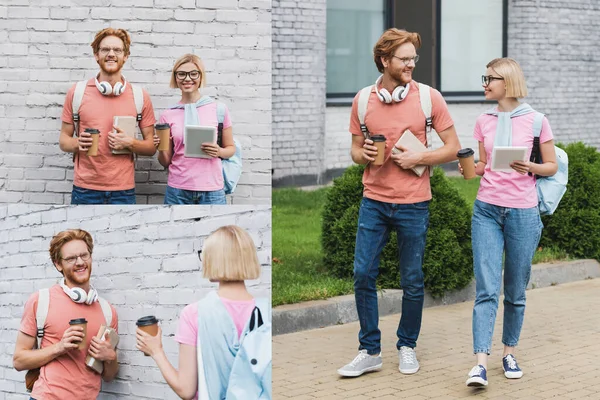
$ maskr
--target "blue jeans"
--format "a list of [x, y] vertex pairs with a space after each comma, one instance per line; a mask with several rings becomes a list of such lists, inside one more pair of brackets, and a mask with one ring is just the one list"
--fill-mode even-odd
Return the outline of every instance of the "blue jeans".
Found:
[[502, 277], [502, 264], [504, 252], [504, 317], [502, 341], [504, 345], [512, 347], [517, 345], [523, 323], [526, 298], [525, 292], [530, 278], [532, 260], [540, 238], [543, 226], [537, 207], [523, 209], [500, 207], [476, 200], [474, 205], [472, 221], [472, 241], [476, 287], [476, 299], [474, 303], [472, 327], [474, 353], [490, 353]]
[[71, 205], [86, 204], [110, 204], [114, 205], [123, 204], [136, 204], [135, 189], [122, 190], [116, 191], [101, 191], [83, 188], [73, 185], [71, 200]]
[[214, 204], [227, 204], [224, 189], [213, 191], [194, 191], [174, 188], [167, 185], [166, 192], [165, 190], [164, 204], [180, 204], [184, 205], [199, 204], [207, 205]]
[[354, 284], [356, 305], [360, 323], [359, 342], [359, 350], [366, 349], [370, 355], [381, 353], [381, 333], [378, 327], [378, 307], [376, 281], [378, 274], [380, 255], [389, 238], [391, 229], [395, 229], [397, 234], [399, 263], [403, 293], [402, 314], [397, 331], [397, 348], [404, 346], [414, 348], [420, 331], [424, 298], [424, 280], [422, 268], [429, 218], [429, 201], [410, 204], [392, 204], [363, 198], [360, 206], [354, 264]]

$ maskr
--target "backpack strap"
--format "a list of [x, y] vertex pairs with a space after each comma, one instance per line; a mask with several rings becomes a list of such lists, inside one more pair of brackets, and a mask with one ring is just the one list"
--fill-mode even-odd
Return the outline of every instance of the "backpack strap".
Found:
[[431, 116], [432, 112], [432, 105], [430, 91], [430, 86], [420, 83], [419, 84], [419, 95], [420, 99], [421, 107], [426, 118], [425, 125], [426, 129], [426, 134], [427, 148], [430, 149], [432, 145], [430, 136], [432, 128], [432, 120]]
[[362, 89], [359, 93], [357, 108], [357, 112], [361, 130], [365, 139], [369, 139], [370, 135], [368, 130], [365, 124], [365, 119], [369, 98], [373, 88], [372, 84]]
[[36, 312], [36, 321], [37, 331], [36, 335], [37, 341], [37, 348], [40, 349], [41, 347], [41, 342], [44, 335], [44, 327], [47, 317], [49, 309], [49, 288], [43, 288], [38, 291], [39, 296], [38, 301]]
[[105, 320], [107, 328], [108, 327], [110, 327], [112, 322], [112, 310], [109, 303], [104, 298], [100, 297], [99, 296], [98, 300], [102, 310]]
[[80, 120], [79, 111], [87, 83], [87, 81], [80, 81], [76, 84], [72, 102], [72, 114], [74, 126], [75, 127], [74, 131], [75, 135], [79, 136], [79, 124]]
[[[540, 137], [543, 121], [545, 115], [541, 113], [536, 111], [534, 117], [532, 131], [533, 129], [533, 136], [534, 136], [532, 149], [530, 157], [530, 162], [535, 163], [542, 164], [540, 149]], [[531, 176], [531, 172], [529, 172], [528, 175]]]
[[143, 91], [141, 86], [134, 85], [130, 83], [130, 86], [132, 90], [137, 114], [136, 118], [138, 125], [141, 123], [142, 117], [142, 112], [144, 101], [143, 95]]
[[223, 126], [225, 115], [225, 111], [226, 109], [224, 104], [220, 102], [217, 102], [217, 107], [216, 109], [218, 125], [218, 132], [217, 143], [221, 148], [222, 146], [222, 142]]

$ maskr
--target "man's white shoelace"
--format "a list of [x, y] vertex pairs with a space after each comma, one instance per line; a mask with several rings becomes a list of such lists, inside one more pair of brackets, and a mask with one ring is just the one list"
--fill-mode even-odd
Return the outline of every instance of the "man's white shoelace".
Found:
[[353, 367], [355, 366], [367, 357], [369, 357], [368, 352], [367, 354], [366, 350], [362, 350], [364, 351], [360, 351], [358, 355], [355, 358], [349, 365], [353, 366]]
[[404, 363], [412, 364], [416, 362], [416, 358], [414, 350], [410, 348], [404, 347], [402, 347], [400, 351], [401, 356]]

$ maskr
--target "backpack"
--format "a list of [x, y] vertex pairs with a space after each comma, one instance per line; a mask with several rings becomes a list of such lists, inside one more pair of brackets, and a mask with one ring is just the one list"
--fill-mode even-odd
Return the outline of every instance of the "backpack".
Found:
[[[203, 400], [223, 399], [228, 400], [272, 400], [272, 374], [271, 323], [270, 302], [264, 298], [255, 298], [256, 304], [249, 320], [237, 341], [238, 333], [225, 308], [217, 297], [216, 292], [212, 292], [198, 303], [198, 334], [197, 349], [198, 371], [198, 399]], [[234, 335], [236, 339], [233, 343], [229, 341]]]
[[[430, 90], [430, 86], [418, 82], [420, 102], [425, 118], [426, 146], [429, 151], [432, 147], [431, 133], [432, 127], [432, 119], [431, 115], [432, 111], [432, 106]], [[362, 89], [359, 94], [357, 111], [361, 130], [365, 139], [370, 139], [370, 134], [365, 123], [365, 119], [369, 98], [372, 91], [373, 91], [374, 85], [370, 85]], [[396, 154], [400, 151], [394, 147], [392, 149], [392, 153]], [[433, 168], [429, 167], [431, 177], [433, 173]]]
[[248, 331], [242, 341], [232, 367], [226, 396], [226, 400], [242, 400], [251, 399], [270, 400], [272, 396], [272, 360], [271, 319], [268, 312], [269, 308], [264, 299], [257, 299], [255, 307], [250, 318]]
[[[552, 176], [536, 176], [536, 188], [538, 196], [538, 206], [540, 215], [552, 215], [558, 206], [567, 189], [568, 177], [568, 155], [564, 150], [554, 145], [558, 167], [557, 172]], [[544, 114], [537, 112], [535, 114], [533, 125], [534, 141], [530, 161], [540, 164], [543, 163], [541, 156], [539, 139], [541, 131]]]
[[[231, 194], [234, 192], [240, 178], [242, 171], [242, 154], [241, 147], [238, 141], [234, 137], [235, 152], [233, 156], [228, 159], [222, 159], [225, 194]], [[218, 134], [217, 144], [222, 147], [222, 141], [223, 125], [225, 114], [225, 107], [223, 103], [217, 103]]]
[[[72, 111], [75, 135], [79, 136], [79, 125], [80, 119], [79, 110], [88, 81], [78, 81], [75, 87], [72, 104]], [[127, 82], [132, 89], [136, 110], [136, 118], [138, 127], [142, 119], [142, 112], [144, 103], [144, 99], [142, 87]], [[75, 158], [76, 152], [73, 155], [73, 161]]]
[[[49, 309], [50, 295], [49, 288], [43, 288], [38, 291], [39, 295], [36, 311], [36, 324], [37, 328], [36, 343], [34, 348], [41, 349], [41, 344], [44, 333], [44, 328]], [[40, 368], [38, 368], [27, 371], [25, 379], [27, 392], [31, 392], [35, 382], [39, 378]], [[105, 299], [98, 297], [98, 300], [102, 309], [107, 326], [110, 326], [112, 322], [112, 311], [109, 304]]]

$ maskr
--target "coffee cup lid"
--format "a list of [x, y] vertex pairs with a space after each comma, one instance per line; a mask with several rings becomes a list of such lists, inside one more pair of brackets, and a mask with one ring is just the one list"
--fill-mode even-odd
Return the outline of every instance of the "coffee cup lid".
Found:
[[84, 131], [84, 132], [92, 134], [98, 134], [101, 132], [97, 129], [91, 128], [86, 128]]
[[144, 316], [146, 317], [139, 318], [136, 323], [137, 326], [147, 326], [152, 325], [158, 323], [158, 319], [154, 316]]
[[78, 319], [74, 319], [70, 320], [69, 324], [72, 325], [84, 324], [88, 322], [87, 321], [85, 318], [76, 318]]
[[369, 138], [373, 141], [376, 142], [381, 142], [386, 140], [385, 136], [383, 135], [373, 135]]
[[459, 150], [457, 154], [457, 157], [462, 158], [470, 157], [470, 156], [474, 155], [474, 153], [473, 149], [469, 148], [465, 148], [460, 150]]
[[155, 125], [155, 129], [159, 129], [160, 130], [165, 129], [169, 129], [170, 127], [171, 126], [167, 123], [160, 123]]

